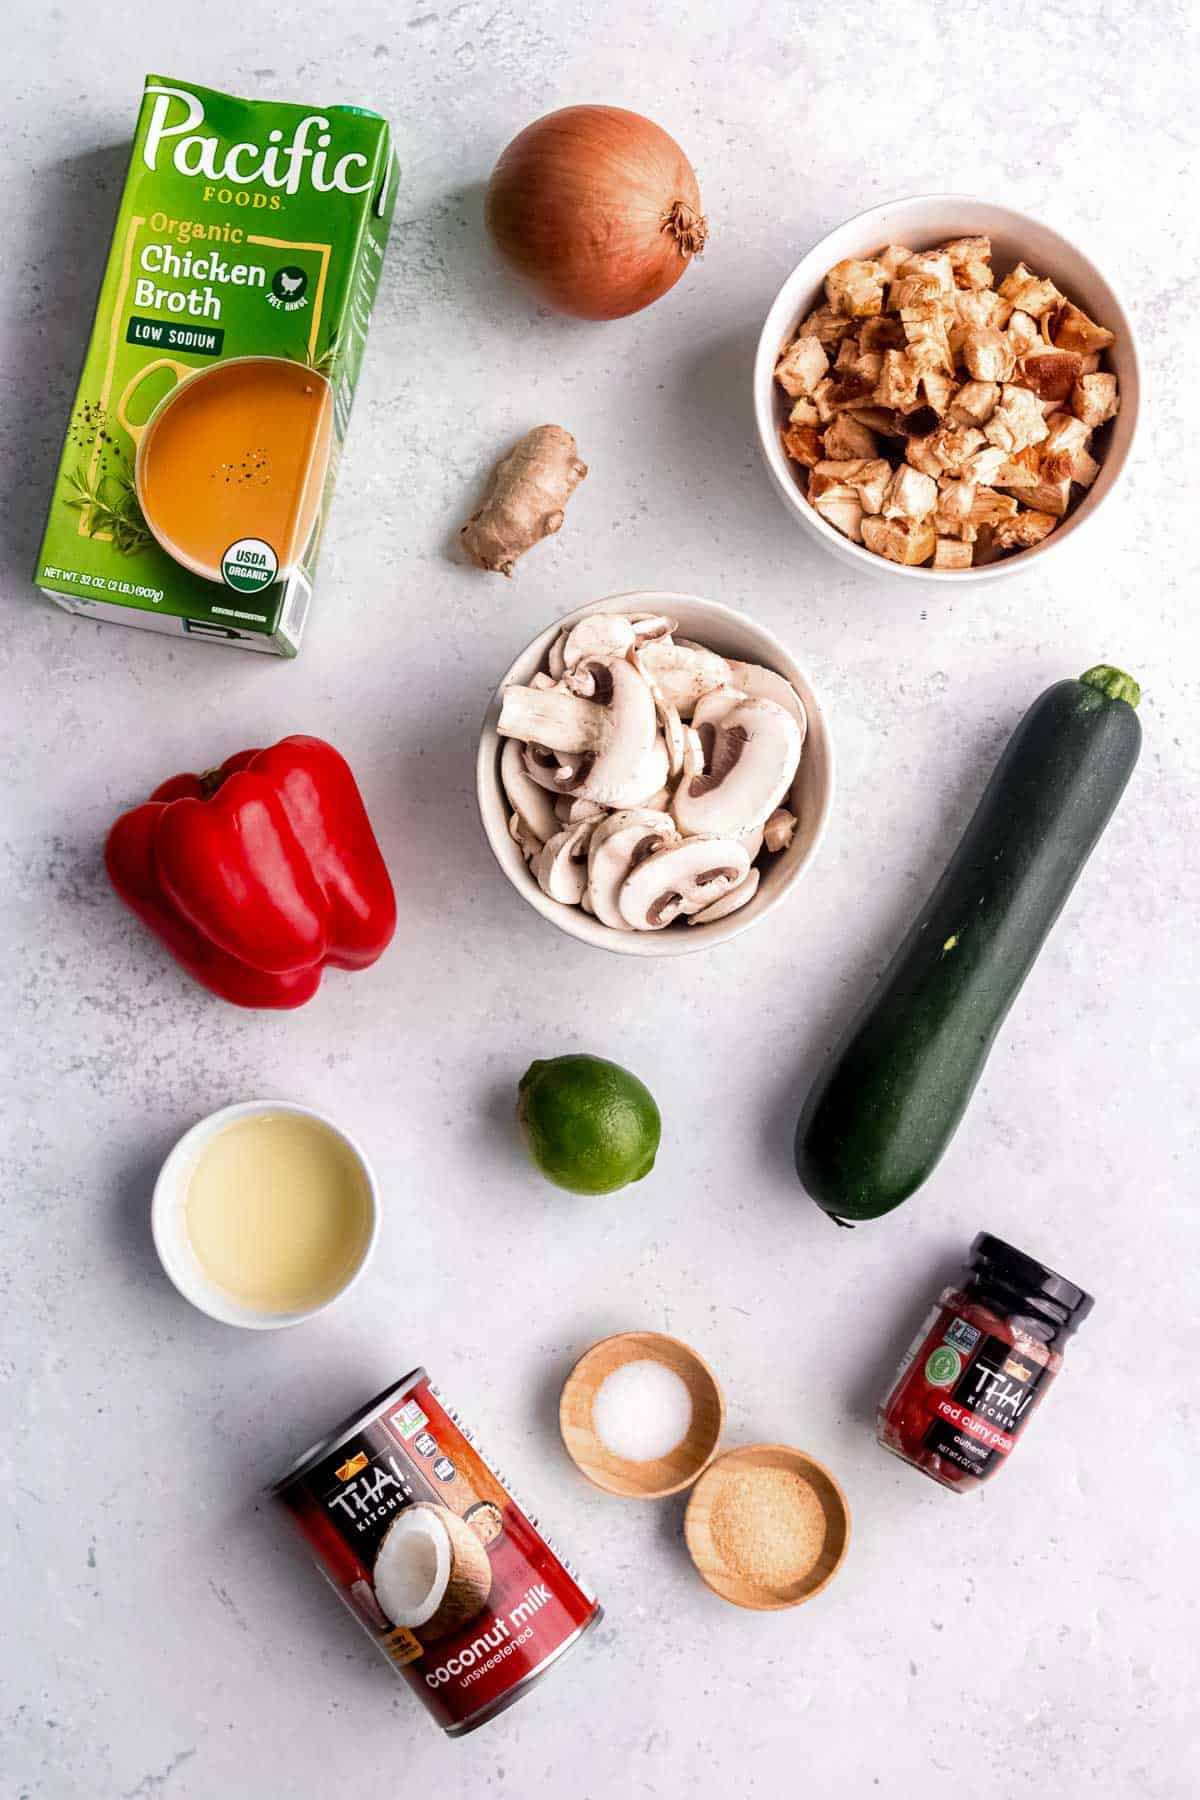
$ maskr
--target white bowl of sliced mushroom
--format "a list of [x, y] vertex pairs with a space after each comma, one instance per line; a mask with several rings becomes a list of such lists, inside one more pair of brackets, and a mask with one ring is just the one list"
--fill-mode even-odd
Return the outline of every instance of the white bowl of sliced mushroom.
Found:
[[1094, 515], [1119, 478], [1134, 435], [1139, 399], [1139, 364], [1131, 320], [1109, 283], [1076, 245], [1026, 214], [966, 196], [933, 195], [892, 202], [857, 216], [820, 242], [788, 278], [767, 316], [754, 365], [754, 402], [761, 447], [773, 483], [793, 516], [839, 558], [856, 566], [928, 581], [972, 582], [1007, 575], [1066, 540]]
[[559, 928], [586, 943], [633, 956], [684, 954], [731, 938], [763, 918], [792, 889], [817, 852], [833, 791], [832, 753], [823, 713], [806, 676], [769, 631], [720, 603], [656, 590], [611, 597], [569, 613], [528, 645], [503, 678], [482, 729], [476, 787], [484, 829], [500, 867], [523, 898]]

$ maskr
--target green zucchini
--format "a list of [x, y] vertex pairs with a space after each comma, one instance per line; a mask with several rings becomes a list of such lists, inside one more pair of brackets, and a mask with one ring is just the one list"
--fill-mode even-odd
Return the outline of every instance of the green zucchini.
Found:
[[812, 1198], [840, 1224], [873, 1219], [895, 1209], [929, 1177], [955, 1133], [999, 1030], [1067, 897], [1122, 794], [1139, 754], [1138, 683], [1104, 664], [1051, 687], [1029, 709], [1013, 734], [948, 868], [863, 1009], [819, 1077], [797, 1122], [796, 1173]]

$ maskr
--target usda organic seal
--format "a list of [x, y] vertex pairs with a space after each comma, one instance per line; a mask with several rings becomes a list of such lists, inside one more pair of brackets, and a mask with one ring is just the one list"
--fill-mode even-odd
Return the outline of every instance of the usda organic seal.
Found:
[[256, 592], [272, 584], [277, 579], [278, 561], [276, 553], [268, 543], [256, 538], [243, 538], [230, 545], [223, 555], [221, 562], [221, 571], [224, 582], [233, 589], [242, 593]]

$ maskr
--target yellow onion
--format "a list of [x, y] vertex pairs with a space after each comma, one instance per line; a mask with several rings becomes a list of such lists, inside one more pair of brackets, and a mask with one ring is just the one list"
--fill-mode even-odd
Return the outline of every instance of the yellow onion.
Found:
[[587, 319], [613, 319], [636, 312], [665, 295], [704, 246], [708, 234], [694, 172], [677, 143], [655, 123], [633, 112], [605, 106], [583, 105], [556, 111], [529, 125], [503, 152], [492, 174], [486, 197], [486, 223], [500, 256], [542, 301], [559, 311]]

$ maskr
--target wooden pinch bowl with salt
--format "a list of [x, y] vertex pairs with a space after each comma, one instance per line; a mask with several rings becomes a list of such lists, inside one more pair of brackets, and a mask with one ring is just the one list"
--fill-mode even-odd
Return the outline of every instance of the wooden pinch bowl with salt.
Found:
[[[680, 1340], [655, 1332], [626, 1332], [596, 1342], [576, 1364], [563, 1387], [559, 1410], [560, 1429], [567, 1452], [586, 1479], [606, 1492], [630, 1499], [660, 1499], [680, 1492], [695, 1482], [715, 1454], [724, 1422], [724, 1401], [714, 1373], [697, 1353]], [[646, 1364], [658, 1365], [686, 1389], [691, 1411], [679, 1440], [662, 1453], [635, 1460], [615, 1453], [600, 1435], [595, 1418], [595, 1402], [611, 1376], [636, 1405], [639, 1369]]]
[[684, 1528], [688, 1551], [704, 1583], [722, 1599], [749, 1610], [778, 1610], [798, 1605], [820, 1593], [839, 1570], [849, 1545], [850, 1516], [847, 1498], [834, 1476], [818, 1462], [801, 1451], [780, 1444], [755, 1444], [728, 1450], [711, 1462], [689, 1497]]

